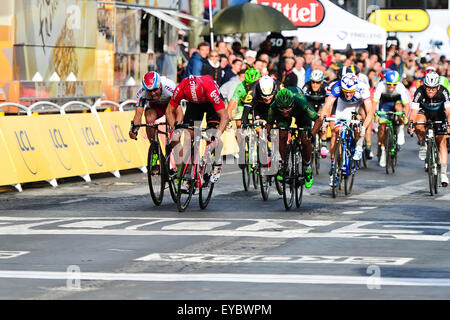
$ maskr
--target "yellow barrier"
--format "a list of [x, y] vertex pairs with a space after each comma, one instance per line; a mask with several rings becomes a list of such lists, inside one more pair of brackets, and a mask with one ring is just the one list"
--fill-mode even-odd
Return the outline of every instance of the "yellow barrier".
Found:
[[10, 154], [5, 140], [1, 129], [2, 127], [0, 124], [0, 150], [2, 150], [2, 154], [0, 157], [0, 185], [11, 185], [19, 183], [20, 180], [17, 175], [17, 171], [12, 158]]
[[114, 112], [98, 113], [98, 115], [100, 122], [103, 127], [105, 134], [115, 158], [119, 169], [120, 170], [142, 167], [146, 165], [146, 156], [139, 150], [140, 146], [134, 140], [130, 139], [128, 134], [130, 126], [130, 120], [133, 116], [133, 112], [126, 111], [128, 112]]
[[[53, 179], [56, 175], [51, 158], [46, 151], [42, 139], [43, 133], [40, 129], [39, 124], [38, 117], [18, 116], [12, 117], [0, 117], [0, 124], [7, 148], [12, 158], [17, 171], [18, 182], [22, 183], [36, 181]], [[2, 168], [2, 171], [6, 169]]]
[[101, 127], [95, 114], [89, 113], [90, 114], [71, 114], [63, 115], [69, 123], [73, 133], [73, 135], [78, 144], [79, 148], [87, 167], [89, 174], [108, 172], [112, 172], [118, 170], [118, 166], [108, 142], [107, 138]]

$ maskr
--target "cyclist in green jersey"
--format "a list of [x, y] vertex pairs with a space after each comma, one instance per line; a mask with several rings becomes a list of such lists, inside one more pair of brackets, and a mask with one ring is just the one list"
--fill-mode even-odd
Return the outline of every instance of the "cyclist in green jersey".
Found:
[[[274, 101], [269, 107], [268, 120], [270, 128], [275, 124], [279, 127], [287, 128], [291, 126], [293, 117], [297, 127], [311, 128], [313, 120], [315, 122], [311, 132], [311, 135], [305, 132], [301, 132], [300, 139], [302, 145], [303, 171], [305, 178], [305, 187], [310, 189], [314, 181], [310, 164], [312, 151], [311, 136], [314, 136], [320, 129], [322, 125], [322, 120], [317, 113], [308, 103], [306, 98], [298, 87], [288, 87], [280, 90], [276, 95]], [[288, 133], [285, 131], [280, 131], [279, 136], [279, 150], [283, 161], [286, 152]], [[278, 180], [283, 180], [282, 168], [277, 177]]]
[[[244, 81], [241, 82], [236, 88], [231, 99], [230, 100], [227, 107], [227, 110], [231, 119], [240, 119], [236, 121], [236, 125], [238, 129], [241, 127], [241, 121], [242, 113], [244, 109], [244, 101], [247, 95], [249, 89], [249, 85], [254, 82], [262, 76], [259, 71], [253, 68], [249, 68], [249, 69], [245, 71], [245, 76]], [[233, 117], [234, 112], [237, 106], [237, 111], [235, 116]]]

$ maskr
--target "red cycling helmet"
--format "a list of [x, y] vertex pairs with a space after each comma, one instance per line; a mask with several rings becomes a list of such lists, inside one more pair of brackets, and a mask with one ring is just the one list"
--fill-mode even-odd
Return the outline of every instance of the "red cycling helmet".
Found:
[[156, 72], [152, 71], [145, 74], [142, 80], [142, 84], [145, 89], [151, 91], [156, 89], [161, 88], [161, 78], [159, 74]]
[[185, 86], [184, 87], [184, 93], [187, 100], [191, 102], [199, 102], [202, 97], [204, 96], [204, 90], [202, 81], [200, 77], [190, 76], [189, 77]]

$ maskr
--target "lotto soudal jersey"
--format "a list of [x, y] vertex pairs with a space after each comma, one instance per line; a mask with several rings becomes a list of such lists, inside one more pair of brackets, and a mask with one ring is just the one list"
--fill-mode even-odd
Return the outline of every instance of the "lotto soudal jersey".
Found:
[[148, 93], [146, 89], [142, 87], [138, 90], [137, 95], [138, 107], [144, 107], [152, 108], [161, 107], [166, 108], [174, 92], [176, 86], [173, 81], [166, 77], [162, 76], [161, 78], [162, 90], [161, 97], [157, 100], [151, 100], [151, 96]]
[[173, 95], [169, 103], [175, 108], [177, 108], [182, 100], [184, 99], [190, 102], [199, 104], [204, 103], [211, 103], [216, 111], [220, 110], [225, 109], [225, 105], [220, 95], [219, 89], [217, 85], [211, 76], [206, 75], [204, 76], [194, 76], [195, 84], [188, 78], [183, 79], [180, 84], [176, 87]]

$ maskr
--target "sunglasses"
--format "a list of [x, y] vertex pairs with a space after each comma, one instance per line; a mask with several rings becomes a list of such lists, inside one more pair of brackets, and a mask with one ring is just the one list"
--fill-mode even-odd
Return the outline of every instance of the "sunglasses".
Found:
[[279, 108], [280, 111], [288, 111], [292, 109], [292, 106], [287, 107]]
[[322, 84], [322, 82], [320, 81], [311, 81], [312, 84]]
[[389, 86], [394, 86], [394, 87], [398, 84], [394, 83], [386, 83], [388, 87]]

